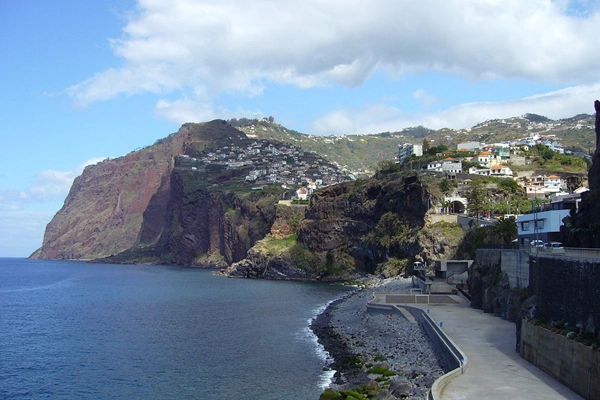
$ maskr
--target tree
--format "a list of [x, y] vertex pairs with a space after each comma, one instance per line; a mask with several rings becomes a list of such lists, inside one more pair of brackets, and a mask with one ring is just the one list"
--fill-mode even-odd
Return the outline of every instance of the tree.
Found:
[[510, 245], [513, 240], [517, 238], [518, 232], [516, 221], [513, 217], [508, 218], [504, 218], [500, 219], [494, 224], [493, 228], [494, 234], [498, 237], [502, 239], [504, 245]]
[[480, 215], [484, 210], [488, 201], [488, 196], [486, 191], [483, 186], [482, 182], [478, 180], [472, 180], [468, 186], [469, 186], [465, 196], [468, 202], [467, 210], [471, 213], [476, 214], [478, 220]]
[[523, 191], [522, 187], [515, 180], [511, 178], [507, 178], [503, 179], [500, 179], [498, 183], [498, 187], [505, 192], [514, 194], [515, 193], [519, 193]]
[[423, 139], [422, 148], [423, 155], [424, 154], [428, 154], [430, 147], [429, 142], [425, 139]]
[[378, 172], [385, 173], [390, 173], [399, 172], [400, 168], [394, 161], [390, 160], [383, 160], [378, 163]]
[[446, 194], [452, 190], [452, 183], [447, 179], [442, 179], [439, 183], [438, 185], [440, 190], [445, 194]]

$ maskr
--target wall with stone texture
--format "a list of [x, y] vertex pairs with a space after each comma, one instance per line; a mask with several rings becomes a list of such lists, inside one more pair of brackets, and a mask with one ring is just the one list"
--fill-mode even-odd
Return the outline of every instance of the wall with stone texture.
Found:
[[600, 352], [573, 340], [568, 339], [564, 336], [533, 324], [527, 321], [522, 322], [520, 355], [525, 359], [586, 399], [600, 399]]

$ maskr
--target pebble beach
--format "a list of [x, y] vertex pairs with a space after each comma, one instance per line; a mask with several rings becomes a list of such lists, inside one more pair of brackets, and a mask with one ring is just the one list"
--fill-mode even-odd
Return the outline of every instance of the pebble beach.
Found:
[[368, 287], [359, 289], [333, 302], [319, 315], [312, 321], [311, 328], [331, 358], [329, 367], [336, 372], [329, 387], [335, 390], [352, 389], [372, 382], [373, 377], [368, 375], [366, 366], [382, 364], [398, 375], [391, 378], [391, 385], [377, 398], [394, 399], [426, 399], [428, 391], [436, 380], [447, 371], [446, 362], [426, 333], [417, 323], [410, 322], [397, 312], [367, 310], [367, 304], [372, 298], [374, 292], [408, 292], [412, 286], [410, 279], [395, 279], [369, 280]]

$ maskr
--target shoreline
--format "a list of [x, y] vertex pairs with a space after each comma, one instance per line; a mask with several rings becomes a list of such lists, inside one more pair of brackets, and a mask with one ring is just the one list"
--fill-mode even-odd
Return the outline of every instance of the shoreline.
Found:
[[407, 292], [411, 286], [411, 279], [387, 279], [376, 281], [375, 286], [356, 290], [332, 302], [311, 321], [310, 328], [317, 337], [318, 341], [329, 355], [331, 362], [325, 367], [335, 372], [328, 388], [335, 390], [355, 389], [372, 381], [373, 377], [368, 374], [365, 366], [384, 364], [398, 375], [390, 379], [391, 383], [387, 391], [398, 397], [414, 399], [426, 399], [429, 390], [435, 381], [449, 370], [446, 361], [427, 334], [419, 325], [410, 322], [397, 312], [367, 310], [366, 306], [376, 291], [395, 292]]

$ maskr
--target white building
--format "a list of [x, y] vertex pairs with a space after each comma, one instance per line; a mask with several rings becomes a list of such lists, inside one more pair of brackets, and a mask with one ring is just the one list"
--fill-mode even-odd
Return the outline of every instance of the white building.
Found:
[[447, 174], [448, 175], [454, 175], [458, 174], [462, 172], [462, 163], [460, 160], [456, 160], [452, 158], [447, 158], [442, 161], [442, 163], [441, 168], [443, 173]]
[[475, 153], [479, 151], [482, 145], [478, 142], [473, 142], [475, 141], [471, 142], [467, 142], [459, 143], [457, 146], [457, 150], [459, 150], [463, 149]]
[[429, 163], [428, 162], [427, 169], [429, 171], [437, 171], [441, 172], [442, 170], [442, 162], [438, 160], [437, 160]]
[[481, 166], [490, 168], [489, 167], [491, 162], [491, 160], [493, 157], [492, 153], [488, 151], [487, 151], [480, 153], [477, 157], [477, 161]]
[[544, 177], [544, 192], [547, 194], [553, 194], [558, 193], [561, 191], [562, 187], [562, 181], [559, 176], [555, 175], [549, 175], [551, 176]]
[[490, 174], [491, 176], [502, 177], [511, 177], [513, 176], [513, 172], [509, 167], [501, 165], [492, 165], [490, 168]]
[[401, 164], [407, 158], [413, 155], [418, 157], [423, 155], [423, 146], [418, 144], [406, 143], [399, 146], [398, 151], [398, 160]]
[[563, 224], [563, 218], [569, 215], [570, 210], [553, 210], [549, 211], [536, 212], [517, 216], [518, 239], [520, 244], [525, 245], [529, 245], [532, 240], [540, 240], [544, 242], [555, 241], [561, 241], [560, 232], [560, 228]]

